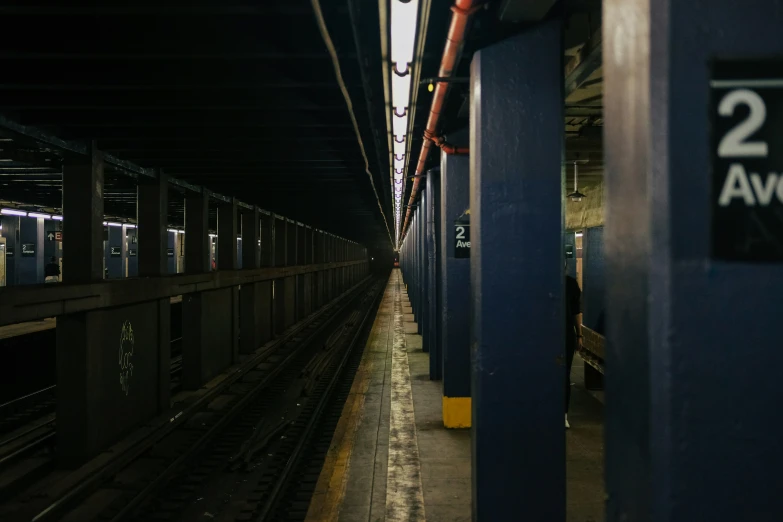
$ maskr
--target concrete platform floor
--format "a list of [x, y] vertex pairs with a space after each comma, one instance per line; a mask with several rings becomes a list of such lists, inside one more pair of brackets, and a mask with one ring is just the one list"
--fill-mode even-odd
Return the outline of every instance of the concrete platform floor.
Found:
[[[391, 276], [341, 419], [334, 435], [307, 517], [307, 521], [351, 522], [402, 521], [459, 522], [471, 520], [471, 459], [470, 430], [446, 430], [442, 424], [442, 383], [429, 380], [429, 355], [421, 351], [421, 336], [416, 333], [416, 327], [399, 270], [395, 270]], [[597, 522], [604, 519], [602, 405], [583, 389], [582, 361], [576, 357], [572, 373], [571, 429], [567, 434], [567, 522]]]

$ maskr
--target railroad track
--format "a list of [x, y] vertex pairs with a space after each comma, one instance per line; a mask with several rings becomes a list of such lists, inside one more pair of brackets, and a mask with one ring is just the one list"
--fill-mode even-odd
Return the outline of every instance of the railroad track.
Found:
[[[356, 320], [352, 306], [366, 301], [370, 286], [377, 295], [382, 288], [368, 279], [345, 294], [341, 299], [318, 312], [278, 342], [268, 346], [217, 386], [138, 442], [117, 453], [116, 457], [96, 469], [83, 470], [71, 477], [72, 485], [55, 498], [39, 502], [32, 498], [23, 499], [16, 510], [5, 505], [1, 517], [5, 520], [58, 520], [67, 515], [69, 520], [143, 520], [168, 519], [194, 500], [187, 495], [198, 490], [200, 481], [207, 481], [212, 475], [212, 469], [259, 472], [267, 467], [258, 466], [258, 459], [288, 437], [283, 433], [295, 426], [299, 415], [280, 416], [281, 398], [296, 400], [288, 383], [297, 379], [304, 382], [314, 379], [322, 381], [332, 363], [316, 365], [317, 376], [303, 378], [302, 371], [313, 358], [313, 352], [323, 349], [332, 325], [341, 320]], [[314, 396], [298, 399], [301, 405], [315, 403]], [[311, 392], [319, 389], [319, 384], [310, 386]], [[332, 347], [344, 346], [344, 339]], [[185, 481], [173, 480], [184, 475]], [[170, 499], [172, 493], [180, 498]]]
[[[326, 453], [361, 356], [361, 350], [355, 350], [364, 338], [384, 288], [383, 284], [376, 284], [366, 292], [354, 311], [333, 332], [314, 353], [305, 354], [285, 371], [264, 396], [243, 413], [242, 420], [224, 431], [209, 451], [204, 452], [170, 482], [167, 490], [146, 503], [131, 520], [140, 522], [150, 520], [195, 520], [207, 518], [222, 521], [262, 521], [303, 520]], [[301, 471], [316, 468], [306, 487], [298, 480]]]
[[[4, 473], [13, 474], [14, 478], [0, 478], [0, 500], [7, 499], [52, 469], [54, 465], [53, 451], [56, 440], [56, 386], [52, 386], [0, 406], [0, 415], [4, 414], [0, 423], [0, 476]], [[172, 381], [171, 386], [172, 392], [178, 391], [181, 387], [179, 380], [182, 364], [180, 355], [172, 359], [171, 364]], [[31, 462], [26, 467], [23, 463], [20, 467], [26, 468], [24, 473], [17, 473], [14, 468], [26, 459]], [[4, 410], [2, 408], [14, 408], [16, 411]]]
[[[0, 405], [0, 450], [4, 445], [4, 435], [14, 432], [30, 424], [35, 424], [48, 415], [56, 411], [56, 384], [10, 401]], [[171, 339], [172, 355], [171, 363], [172, 385], [172, 391], [180, 390], [179, 378], [182, 370], [181, 337]]]

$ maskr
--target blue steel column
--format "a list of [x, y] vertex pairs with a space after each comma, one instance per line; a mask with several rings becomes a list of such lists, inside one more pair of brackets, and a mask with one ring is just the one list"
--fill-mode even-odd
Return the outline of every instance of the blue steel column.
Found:
[[[63, 165], [63, 235], [66, 239], [63, 243], [63, 281], [67, 283], [89, 283], [103, 279], [103, 221], [104, 201], [103, 197], [104, 177], [104, 166], [102, 153], [93, 144], [86, 157], [66, 158]], [[21, 245], [17, 245], [17, 256], [21, 256]]]
[[[710, 260], [712, 185], [710, 120], [719, 116], [710, 112], [710, 61], [722, 58], [779, 58], [783, 53], [783, 10], [779, 1], [698, 1], [636, 2], [604, 0], [605, 135], [607, 194], [606, 251], [607, 267], [606, 442], [607, 520], [673, 522], [704, 521], [779, 520], [783, 447], [780, 443], [780, 380], [775, 370], [783, 365], [780, 328], [780, 294], [783, 289], [783, 265]], [[759, 74], [758, 79], [781, 79], [780, 61]], [[734, 112], [735, 121], [750, 121], [747, 107]], [[766, 118], [779, 124], [781, 115], [769, 112]], [[774, 89], [761, 94], [774, 96]]]
[[441, 270], [440, 305], [442, 320], [441, 344], [443, 363], [443, 401], [442, 412], [444, 426], [448, 428], [463, 428], [471, 426], [471, 402], [469, 326], [470, 304], [470, 258], [454, 258], [454, 222], [469, 206], [469, 158], [464, 156], [442, 154], [441, 161], [440, 258]]
[[185, 273], [190, 274], [206, 273], [210, 271], [210, 240], [208, 236], [209, 194], [205, 188], [198, 192], [187, 192], [185, 200]]
[[419, 300], [420, 294], [419, 290], [420, 280], [420, 259], [421, 251], [419, 247], [419, 214], [418, 209], [414, 209], [415, 222], [413, 224], [415, 227], [411, 246], [414, 252], [414, 265], [413, 269], [414, 275], [414, 297], [413, 302], [415, 303], [413, 306], [414, 318], [417, 322], [421, 320], [421, 311], [419, 305]]
[[416, 235], [416, 219], [417, 213], [414, 208], [412, 220], [406, 240], [409, 244], [409, 248], [411, 253], [410, 269], [409, 298], [414, 316], [415, 321], [418, 317], [416, 285], [418, 277], [417, 270], [417, 266]]
[[238, 224], [237, 211], [238, 208], [236, 198], [228, 202], [222, 201], [218, 204], [217, 213], [217, 243], [218, 257], [217, 261], [218, 269], [223, 270], [233, 270], [237, 269], [238, 254], [237, 245]]
[[560, 20], [538, 25], [510, 39], [475, 53], [471, 68], [470, 164], [471, 258], [473, 389], [473, 435], [472, 440], [473, 520], [519, 520], [558, 522], [565, 521], [565, 449], [563, 407], [564, 354], [563, 265], [562, 232], [563, 218], [562, 189], [563, 107], [562, 28]]
[[419, 237], [420, 261], [419, 270], [420, 274], [419, 297], [420, 318], [417, 324], [417, 330], [419, 334], [423, 336], [422, 341], [422, 348], [424, 352], [428, 351], [428, 347], [424, 340], [424, 329], [428, 319], [427, 299], [428, 281], [427, 272], [428, 258], [426, 238], [426, 201], [429, 196], [426, 189], [421, 192], [418, 211], [419, 209], [418, 229]]
[[414, 248], [416, 252], [416, 259], [415, 274], [416, 282], [416, 308], [414, 309], [415, 317], [417, 324], [417, 331], [420, 326], [422, 320], [421, 299], [422, 272], [421, 268], [422, 262], [421, 233], [420, 229], [421, 223], [421, 208], [420, 206], [414, 210], [416, 219], [415, 224], [416, 225], [414, 240]]
[[419, 242], [422, 254], [420, 267], [422, 282], [420, 286], [420, 297], [421, 319], [418, 323], [418, 332], [422, 337], [422, 350], [428, 352], [428, 339], [426, 339], [426, 326], [428, 322], [428, 300], [427, 296], [428, 290], [428, 261], [427, 238], [427, 206], [428, 192], [425, 187], [421, 192], [419, 204], [420, 217], [419, 222], [419, 228], [420, 238]]
[[438, 262], [439, 230], [438, 226], [439, 196], [440, 188], [439, 181], [440, 175], [439, 166], [428, 171], [427, 176], [427, 238], [428, 266], [428, 321], [425, 325], [425, 336], [427, 340], [427, 348], [430, 353], [430, 380], [438, 380], [442, 378], [442, 353], [439, 345], [441, 318], [439, 313], [440, 305], [439, 297], [440, 281], [440, 266]]
[[409, 230], [407, 240], [411, 254], [409, 293], [409, 298], [414, 316], [414, 320], [418, 320], [417, 295], [416, 287], [418, 278], [417, 266], [418, 268], [418, 253], [416, 247], [416, 224], [417, 212], [414, 208], [412, 221]]
[[168, 272], [176, 274], [176, 261], [177, 251], [171, 259], [174, 263], [174, 269], [169, 271], [167, 251], [169, 235], [167, 228], [168, 196], [168, 179], [165, 173], [158, 169], [154, 178], [140, 177], [138, 187], [137, 205], [138, 235], [137, 244], [138, 274], [143, 277], [164, 275]]

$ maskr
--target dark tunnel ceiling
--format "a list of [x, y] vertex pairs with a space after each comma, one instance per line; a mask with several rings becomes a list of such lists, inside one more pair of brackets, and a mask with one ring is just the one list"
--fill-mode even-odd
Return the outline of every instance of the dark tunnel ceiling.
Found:
[[[0, 6], [4, 29], [0, 34], [4, 81], [0, 85], [0, 111], [5, 117], [64, 139], [83, 142], [95, 139], [99, 149], [144, 167], [162, 168], [172, 176], [367, 244], [390, 246], [389, 238], [366, 172], [360, 148], [309, 0], [244, 1], [203, 0], [174, 7], [140, 2], [127, 7], [89, 5], [85, 2], [54, 2]], [[338, 52], [343, 76], [350, 94], [371, 170], [390, 227], [392, 221], [377, 2], [321, 0], [329, 32]], [[52, 150], [38, 153], [33, 171], [11, 161], [0, 165], [0, 199], [60, 206], [59, 155]], [[107, 173], [107, 211], [134, 212], [133, 186], [118, 173]], [[449, 11], [444, 9], [436, 26], [445, 32]], [[21, 152], [25, 144], [16, 140], [1, 148]], [[432, 48], [441, 48], [445, 33], [431, 38]], [[178, 197], [171, 206], [182, 206]]]
[[[391, 244], [364, 166], [364, 160], [309, 0], [200, 0], [161, 5], [148, 1], [122, 6], [89, 2], [51, 1], [0, 5], [3, 27], [0, 37], [3, 79], [0, 85], [0, 114], [15, 122], [34, 127], [57, 137], [83, 143], [95, 138], [99, 149], [148, 168], [162, 168], [172, 176], [380, 249]], [[320, 0], [352, 102], [380, 200], [391, 227], [392, 219], [378, 2], [367, 0]], [[61, 199], [60, 164], [62, 153], [7, 134], [0, 140], [0, 199], [58, 208]], [[603, 166], [600, 142], [582, 137], [584, 130], [601, 130], [600, 74], [592, 76], [593, 90], [579, 88], [576, 99], [596, 102], [566, 102], [567, 160], [593, 158], [581, 170], [586, 184], [601, 178]], [[554, 3], [550, 0], [507, 0], [488, 3], [475, 14], [455, 77], [468, 77], [471, 52], [523, 30], [527, 22], [508, 19], [509, 6]], [[432, 0], [421, 66], [421, 78], [436, 77], [451, 14], [452, 0]], [[600, 24], [600, 1], [572, 0], [567, 3], [566, 45], [572, 47], [586, 41]], [[135, 213], [135, 180], [107, 167], [106, 182], [106, 214], [131, 218]], [[444, 135], [467, 127], [467, 84], [455, 83], [440, 120]], [[409, 176], [418, 158], [432, 96], [422, 84], [415, 98]], [[169, 214], [172, 225], [183, 222], [183, 196], [172, 187]], [[431, 153], [427, 167], [438, 165], [438, 155]]]

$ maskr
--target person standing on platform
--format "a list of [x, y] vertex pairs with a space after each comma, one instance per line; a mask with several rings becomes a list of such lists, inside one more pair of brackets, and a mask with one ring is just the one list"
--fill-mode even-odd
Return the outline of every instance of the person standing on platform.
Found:
[[566, 354], [565, 379], [565, 427], [567, 430], [570, 426], [567, 416], [569, 408], [571, 388], [570, 376], [574, 355], [577, 347], [581, 347], [582, 337], [581, 327], [582, 321], [581, 298], [581, 291], [578, 283], [576, 279], [566, 274], [565, 278], [566, 310], [565, 339], [566, 343], [565, 350]]
[[60, 271], [59, 266], [55, 257], [51, 257], [50, 262], [45, 265], [45, 283], [55, 283], [59, 282]]

